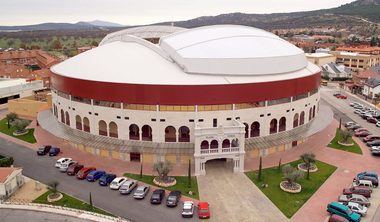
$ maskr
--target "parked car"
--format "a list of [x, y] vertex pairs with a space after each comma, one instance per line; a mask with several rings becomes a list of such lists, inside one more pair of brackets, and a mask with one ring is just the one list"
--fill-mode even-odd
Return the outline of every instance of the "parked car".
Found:
[[355, 135], [357, 137], [365, 137], [369, 135], [370, 135], [372, 134], [368, 131], [359, 131], [361, 132], [356, 132]]
[[361, 215], [362, 216], [366, 216], [368, 208], [357, 203], [352, 202], [348, 202], [347, 207], [351, 209], [352, 211]]
[[[354, 182], [358, 185], [356, 186], [361, 186], [361, 184], [364, 184], [364, 186], [369, 186], [370, 188], [377, 187], [378, 187], [378, 180], [376, 178], [367, 176], [363, 176], [355, 178], [354, 177]], [[372, 186], [368, 185], [369, 183], [370, 181]]]
[[358, 114], [362, 112], [362, 110], [360, 109], [355, 109], [354, 112], [356, 114]]
[[50, 150], [52, 147], [51, 145], [45, 145], [45, 146], [38, 148], [37, 153], [37, 155], [41, 156], [44, 155], [48, 154]]
[[359, 179], [363, 176], [373, 177], [377, 179], [378, 181], [378, 174], [376, 172], [372, 171], [364, 171], [362, 172], [361, 172], [357, 174], [357, 178], [359, 178]]
[[343, 99], [347, 99], [347, 96], [345, 95], [339, 95], [335, 97], [338, 97], [336, 98]]
[[75, 175], [85, 166], [78, 163], [73, 163], [75, 164], [70, 165], [68, 168], [66, 173], [71, 176]]
[[343, 193], [344, 195], [357, 194], [361, 195], [367, 198], [370, 198], [371, 196], [371, 191], [368, 187], [358, 186], [354, 186], [356, 187], [352, 187], [344, 189], [343, 188]]
[[183, 203], [182, 214], [181, 212], [182, 217], [193, 217], [194, 211], [194, 205], [193, 201], [186, 201]]
[[115, 174], [111, 174], [107, 173], [105, 174], [101, 177], [99, 179], [99, 185], [104, 186], [108, 186], [116, 177], [116, 175]]
[[138, 199], [144, 199], [148, 192], [149, 192], [150, 186], [146, 185], [139, 185], [135, 191], [133, 195], [133, 198]]
[[367, 122], [376, 124], [378, 121], [376, 118], [372, 117], [368, 118], [367, 117]]
[[336, 214], [332, 214], [329, 219], [328, 222], [348, 222], [350, 221], [345, 218]]
[[60, 148], [54, 147], [52, 147], [49, 151], [49, 156], [57, 156], [60, 152]]
[[364, 131], [368, 131], [368, 129], [366, 128], [362, 128], [364, 127], [356, 129], [354, 131], [355, 133]]
[[371, 154], [375, 156], [380, 155], [380, 146], [373, 146], [369, 149], [371, 150]]
[[119, 189], [120, 194], [130, 194], [133, 190], [136, 186], [137, 188], [138, 182], [134, 180], [128, 180], [122, 184]]
[[332, 95], [335, 97], [340, 96], [342, 94], [340, 92], [336, 92]]
[[375, 140], [373, 141], [365, 143], [368, 144], [366, 145], [371, 147], [374, 146], [380, 146], [380, 140]]
[[338, 199], [338, 201], [344, 203], [353, 202], [358, 203], [367, 207], [369, 207], [371, 205], [370, 201], [366, 198], [364, 196], [355, 194], [350, 194], [352, 195], [340, 195]]
[[59, 171], [62, 172], [67, 172], [68, 167], [73, 164], [76, 163], [75, 161], [71, 160], [69, 161], [65, 162], [67, 163], [62, 163], [60, 167], [59, 166]]
[[97, 180], [103, 176], [103, 175], [107, 173], [103, 170], [95, 170], [90, 172], [89, 173], [86, 177], [87, 181], [92, 182], [93, 182]]
[[198, 217], [201, 219], [205, 219], [210, 218], [211, 215], [208, 202], [199, 202], [198, 205]]
[[118, 190], [122, 184], [128, 180], [126, 177], [118, 177], [114, 179], [110, 184], [110, 188], [114, 190]]
[[71, 161], [72, 161], [72, 158], [61, 158], [57, 160], [55, 164], [56, 169], [57, 168], [61, 168], [59, 167], [64, 163]]
[[358, 214], [352, 211], [346, 206], [337, 202], [332, 202], [327, 205], [327, 212], [331, 213], [332, 214], [336, 214], [343, 217], [347, 219], [351, 222], [359, 222], [361, 218], [362, 217]]
[[181, 198], [181, 192], [179, 191], [171, 191], [168, 196], [166, 202], [166, 206], [171, 207], [176, 207]]
[[380, 138], [380, 136], [376, 135], [370, 135], [366, 137], [362, 140], [365, 142], [370, 142], [375, 140], [379, 140]]
[[350, 130], [355, 130], [363, 127], [359, 126], [361, 125], [355, 124], [357, 125], [352, 125], [348, 127], [346, 128]]
[[380, 121], [375, 124], [377, 125], [375, 126], [380, 127]]
[[76, 174], [78, 179], [86, 179], [87, 175], [92, 171], [94, 171], [97, 169], [94, 167], [84, 167], [80, 170], [79, 170], [77, 174]]
[[151, 196], [150, 201], [151, 204], [161, 204], [162, 201], [165, 196], [165, 190], [161, 189], [158, 189], [154, 190]]

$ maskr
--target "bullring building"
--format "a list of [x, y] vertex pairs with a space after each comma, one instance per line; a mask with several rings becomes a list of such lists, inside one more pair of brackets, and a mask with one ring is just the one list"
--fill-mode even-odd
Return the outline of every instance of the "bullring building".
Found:
[[[104, 38], [98, 47], [78, 55], [52, 67], [53, 104], [52, 109], [55, 119], [70, 132], [87, 140], [103, 141], [97, 145], [93, 145], [96, 153], [128, 161], [157, 162], [165, 159], [175, 164], [185, 164], [191, 159], [197, 175], [205, 174], [206, 161], [217, 159], [224, 159], [233, 162], [233, 172], [244, 172], [244, 160], [292, 148], [306, 138], [297, 137], [317, 115], [319, 108], [320, 68], [308, 62], [302, 50], [273, 34], [256, 28], [232, 25], [219, 25], [189, 29], [160, 26], [152, 26], [129, 29], [110, 34]], [[86, 144], [76, 144], [83, 149], [87, 150]]]

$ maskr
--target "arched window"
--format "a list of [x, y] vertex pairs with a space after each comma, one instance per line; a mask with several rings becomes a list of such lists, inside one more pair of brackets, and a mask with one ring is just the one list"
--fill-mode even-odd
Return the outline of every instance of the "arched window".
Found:
[[61, 108], [60, 114], [61, 112], [61, 122], [64, 123], [65, 123], [65, 115], [63, 110]]
[[313, 119], [315, 117], [316, 111], [316, 106], [314, 104], [313, 109]]
[[217, 140], [212, 140], [210, 144], [210, 149], [217, 149], [219, 145]]
[[190, 142], [190, 131], [188, 127], [186, 126], [181, 126], [178, 131], [179, 131], [179, 136], [178, 141], [181, 142]]
[[138, 140], [140, 139], [139, 128], [136, 124], [131, 124], [129, 127], [129, 139], [132, 140]]
[[86, 117], [84, 117], [83, 120], [83, 130], [86, 132], [90, 132], [90, 126], [89, 119]]
[[309, 113], [309, 122], [312, 118], [312, 108], [310, 108]]
[[66, 110], [65, 115], [66, 125], [70, 126], [70, 117], [68, 112]]
[[206, 140], [205, 140], [201, 142], [201, 149], [209, 149], [209, 142]]
[[293, 128], [295, 128], [299, 126], [299, 116], [297, 112], [294, 116], [293, 123]]
[[222, 148], [229, 148], [231, 146], [230, 141], [229, 139], [224, 139], [222, 143]]
[[300, 115], [300, 124], [298, 125], [303, 125], [305, 121], [305, 113], [303, 110]]
[[176, 142], [176, 130], [173, 126], [169, 126], [165, 128], [165, 142]]
[[101, 120], [101, 122], [100, 120], [98, 124], [99, 126], [99, 135], [106, 136], [108, 136], [107, 125], [105, 121]]
[[231, 147], [238, 147], [239, 146], [239, 142], [238, 139], [233, 139], [231, 143]]
[[285, 131], [286, 129], [286, 118], [285, 117], [281, 117], [279, 123], [279, 132]]
[[256, 121], [257, 122], [253, 122], [251, 125], [251, 135], [249, 136], [253, 137], [257, 137], [260, 136], [260, 123]]
[[111, 137], [118, 138], [118, 127], [116, 123], [114, 122], [110, 122], [109, 127], [109, 136]]
[[82, 127], [82, 120], [80, 116], [78, 115], [76, 115], [76, 129], [80, 130], [84, 129]]
[[245, 138], [248, 138], [249, 136], [249, 125], [247, 123], [243, 123], [245, 126]]
[[144, 125], [142, 128], [142, 140], [145, 141], [152, 141], [152, 128], [148, 125]]
[[278, 129], [277, 119], [272, 119], [270, 123], [270, 134], [272, 134], [277, 133]]

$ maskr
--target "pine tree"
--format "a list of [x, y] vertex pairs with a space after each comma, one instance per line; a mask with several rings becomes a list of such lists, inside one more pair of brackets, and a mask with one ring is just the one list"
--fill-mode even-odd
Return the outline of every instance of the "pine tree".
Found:
[[258, 180], [261, 181], [262, 175], [262, 157], [260, 157], [259, 169], [258, 176]]
[[189, 158], [188, 172], [188, 188], [191, 188], [192, 184], [191, 183], [191, 161]]

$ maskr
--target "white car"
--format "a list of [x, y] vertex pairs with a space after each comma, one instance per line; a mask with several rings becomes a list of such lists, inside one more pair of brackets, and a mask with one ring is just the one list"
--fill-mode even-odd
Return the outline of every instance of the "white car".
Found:
[[62, 164], [66, 163], [73, 160], [71, 159], [73, 158], [61, 158], [57, 160], [55, 164], [56, 169], [57, 168], [60, 168]]
[[122, 184], [128, 180], [126, 177], [118, 177], [114, 179], [110, 184], [110, 189], [117, 190], [119, 189]]
[[193, 217], [194, 211], [194, 203], [191, 201], [186, 201], [183, 203], [182, 216], [183, 217]]
[[380, 127], [380, 122], [379, 120], [376, 124], [377, 127]]
[[363, 111], [359, 109], [355, 109], [354, 113], [357, 114], [361, 113]]
[[352, 211], [357, 213], [361, 215], [361, 216], [365, 216], [367, 213], [368, 208], [364, 206], [357, 203], [352, 202], [348, 202], [347, 204], [347, 208], [348, 206]]
[[59, 171], [62, 172], [66, 172], [69, 166], [72, 164], [77, 163], [73, 160], [68, 160], [70, 161], [67, 161], [63, 163], [62, 162], [59, 168]]

